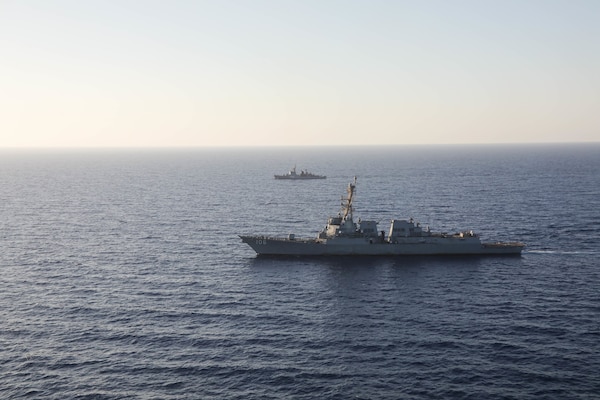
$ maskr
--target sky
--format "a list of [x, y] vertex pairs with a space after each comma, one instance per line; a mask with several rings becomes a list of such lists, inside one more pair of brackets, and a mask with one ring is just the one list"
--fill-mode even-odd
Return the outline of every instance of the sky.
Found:
[[564, 0], [383, 1], [377, 0], [166, 0], [0, 0], [0, 147], [150, 147], [392, 145], [430, 144], [600, 142], [600, 1]]

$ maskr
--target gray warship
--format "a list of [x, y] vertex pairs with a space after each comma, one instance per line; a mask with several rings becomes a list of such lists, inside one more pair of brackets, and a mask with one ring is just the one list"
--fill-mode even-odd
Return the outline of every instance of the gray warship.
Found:
[[288, 173], [281, 175], [274, 175], [274, 179], [285, 180], [298, 180], [321, 179], [326, 179], [326, 176], [322, 175], [318, 175], [310, 172], [307, 170], [303, 170], [299, 173], [296, 172], [296, 165]]
[[341, 210], [337, 216], [329, 217], [325, 228], [317, 234], [317, 238], [300, 238], [291, 233], [285, 237], [275, 237], [251, 235], [239, 235], [243, 242], [248, 244], [258, 255], [301, 256], [331, 256], [344, 255], [377, 256], [422, 255], [520, 255], [525, 245], [520, 242], [484, 242], [472, 231], [459, 232], [450, 234], [432, 232], [428, 227], [424, 229], [412, 220], [392, 220], [387, 237], [384, 231], [379, 232], [376, 221], [359, 219], [356, 223], [353, 218], [354, 209], [353, 204], [356, 186], [356, 176], [353, 183], [348, 184], [346, 197], [342, 199]]

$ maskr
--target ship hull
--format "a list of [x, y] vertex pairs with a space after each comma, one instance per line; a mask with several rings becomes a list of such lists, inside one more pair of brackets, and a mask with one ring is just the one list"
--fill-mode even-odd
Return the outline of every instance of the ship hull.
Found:
[[246, 243], [259, 255], [313, 256], [336, 256], [340, 255], [377, 256], [424, 255], [520, 255], [524, 247], [522, 243], [482, 243], [476, 240], [446, 237], [408, 239], [402, 242], [394, 243], [383, 242], [376, 239], [358, 238], [350, 238], [335, 240], [300, 239], [275, 238], [259, 236], [240, 236], [242, 241]]
[[274, 178], [280, 180], [307, 180], [322, 179], [326, 179], [326, 176], [309, 176], [291, 175], [293, 176], [287, 175], [275, 175]]

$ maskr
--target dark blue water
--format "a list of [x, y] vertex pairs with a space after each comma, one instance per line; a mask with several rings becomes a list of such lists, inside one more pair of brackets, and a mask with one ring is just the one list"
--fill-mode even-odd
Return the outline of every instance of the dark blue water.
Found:
[[[600, 395], [600, 144], [589, 145], [348, 148], [56, 151], [1, 151], [0, 163], [0, 399], [187, 399], [210, 398], [245, 399], [597, 399]], [[384, 230], [391, 218], [413, 218], [439, 232], [471, 228], [487, 240], [521, 240], [529, 245], [521, 258], [258, 258], [236, 235], [249, 233], [314, 235], [339, 208], [339, 197], [356, 174], [358, 181], [355, 215], [379, 220]], [[271, 175], [284, 172], [294, 165], [327, 175], [327, 180], [299, 182], [275, 181]]]

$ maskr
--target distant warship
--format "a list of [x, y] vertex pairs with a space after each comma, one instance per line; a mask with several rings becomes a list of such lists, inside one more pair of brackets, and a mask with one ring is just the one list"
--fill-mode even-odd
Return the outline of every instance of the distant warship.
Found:
[[322, 175], [318, 175], [311, 173], [306, 170], [303, 170], [299, 173], [296, 172], [296, 166], [294, 166], [289, 172], [283, 175], [274, 175], [275, 179], [288, 180], [296, 180], [319, 179], [324, 179], [327, 177]]
[[520, 255], [525, 245], [519, 242], [501, 242], [483, 243], [473, 231], [467, 231], [450, 234], [433, 232], [428, 228], [424, 229], [412, 220], [392, 220], [387, 237], [384, 231], [379, 232], [376, 221], [358, 219], [355, 223], [353, 219], [353, 203], [356, 185], [356, 177], [353, 182], [348, 185], [346, 198], [342, 199], [341, 212], [336, 216], [330, 217], [325, 228], [319, 232], [316, 238], [296, 238], [294, 234], [290, 234], [286, 237], [274, 237], [250, 235], [239, 237], [260, 255], [324, 256], [335, 255], [356, 255], [379, 256], [410, 255]]

